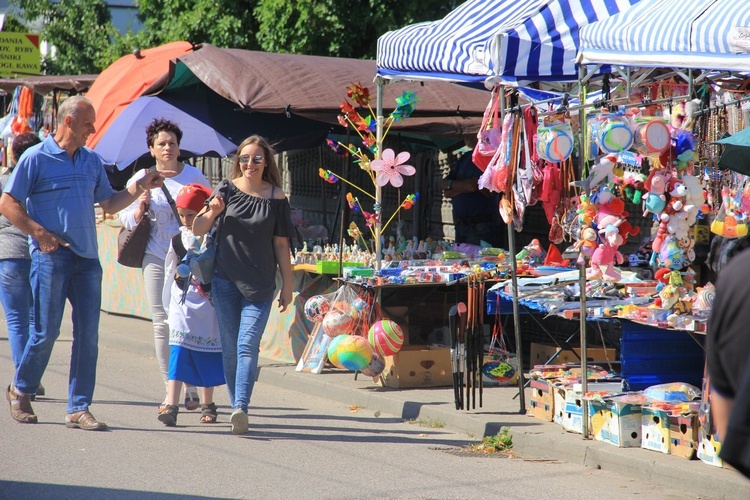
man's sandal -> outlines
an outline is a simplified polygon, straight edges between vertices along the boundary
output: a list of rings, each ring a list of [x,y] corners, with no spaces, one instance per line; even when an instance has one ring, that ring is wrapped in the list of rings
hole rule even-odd
[[[180,408],[176,405],[165,405],[164,410],[160,410],[158,417],[158,420],[168,427],[172,427],[176,426],[177,416]]]
[[[78,428],[83,430],[100,431],[107,430],[108,426],[103,422],[96,420],[92,414],[87,410],[83,410],[75,413],[66,415],[65,423],[67,428]]]
[[[209,404],[201,404],[201,414],[200,423],[216,423],[218,414],[217,410],[217,406],[213,402]]]
[[[37,416],[35,415],[30,402],[30,396],[25,394],[20,394],[14,391],[11,385],[9,385],[6,390],[6,397],[10,405],[10,412],[13,419],[21,423],[37,423]]]

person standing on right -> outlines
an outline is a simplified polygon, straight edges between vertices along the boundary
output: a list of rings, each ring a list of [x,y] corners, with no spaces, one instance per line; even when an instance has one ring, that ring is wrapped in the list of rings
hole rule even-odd
[[[463,137],[467,147],[472,148],[463,154],[451,169],[448,175],[442,182],[443,196],[451,199],[453,218],[455,229],[455,242],[478,245],[483,241],[498,249],[501,244],[501,225],[504,225],[499,214],[499,193],[493,193],[487,190],[478,189],[478,180],[482,172],[472,161],[472,151],[477,139],[474,134],[468,134]]]
[[[291,219],[291,209],[281,187],[280,176],[273,151],[264,138],[255,135],[246,139],[239,145],[230,180],[221,181],[205,209],[193,220],[193,231],[196,236],[206,235],[219,215],[224,214],[217,233],[218,243],[215,272],[211,292],[219,322],[225,379],[233,412],[231,418],[232,434],[244,434],[248,427],[248,407],[256,378],[260,341],[269,317],[275,292],[276,270],[281,271],[282,287],[278,300],[279,307],[282,312],[292,303],[292,269],[290,257],[290,239],[296,234]]]

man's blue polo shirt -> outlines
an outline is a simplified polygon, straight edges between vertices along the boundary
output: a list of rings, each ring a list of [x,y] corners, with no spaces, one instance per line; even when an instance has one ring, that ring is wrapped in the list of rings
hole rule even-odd
[[[27,150],[21,157],[4,189],[24,206],[33,220],[68,243],[72,251],[85,258],[98,258],[98,250],[94,204],[109,198],[114,194],[99,156],[90,149],[82,147],[76,151],[73,159],[56,142],[51,134],[42,143]],[[38,242],[30,237],[32,248],[38,247]]]

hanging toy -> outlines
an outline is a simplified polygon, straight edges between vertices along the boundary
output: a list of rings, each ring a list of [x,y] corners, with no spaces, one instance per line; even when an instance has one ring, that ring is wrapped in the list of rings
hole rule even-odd
[[[620,236],[618,227],[610,223],[606,228],[600,229],[599,233],[604,236],[603,241],[594,252],[590,261],[590,266],[587,272],[587,280],[603,278],[605,281],[617,282],[621,279],[621,275],[614,265],[615,261],[620,266],[624,261],[623,255],[618,250],[619,246],[623,243],[623,238]]]
[[[661,169],[655,169],[650,172],[648,177],[644,183],[644,188],[648,190],[648,194],[644,198],[644,218],[650,212],[658,215],[663,211],[666,205],[666,190],[669,177],[665,170]]]
[[[600,184],[604,182],[608,183],[611,182],[614,176],[614,171],[617,161],[617,157],[614,155],[608,155],[601,158],[597,164],[591,167],[590,172],[586,179],[571,182],[572,186],[581,188],[586,194],[590,194],[592,189],[596,188]]]

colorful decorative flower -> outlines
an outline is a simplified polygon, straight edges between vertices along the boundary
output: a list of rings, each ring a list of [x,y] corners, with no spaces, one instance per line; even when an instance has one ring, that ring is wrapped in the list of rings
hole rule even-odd
[[[327,182],[331,184],[334,184],[340,180],[329,170],[326,170],[322,168],[319,168],[319,176],[325,180]]]
[[[369,92],[369,88],[363,87],[361,83],[355,84],[352,83],[352,85],[347,87],[347,96],[355,101],[358,105],[363,106],[368,106],[371,100],[371,97]]]
[[[370,213],[363,210],[362,209],[362,213],[365,219],[367,227],[371,227],[375,225],[379,222],[379,217],[377,213]]]
[[[398,188],[403,185],[403,180],[402,175],[410,176],[415,174],[416,170],[414,167],[404,163],[410,159],[409,152],[401,152],[396,156],[393,150],[389,148],[384,150],[380,159],[373,160],[370,165],[371,169],[377,173],[376,178],[376,183],[380,186],[384,186],[389,183],[394,187]]]
[[[348,192],[346,196],[347,202],[349,206],[349,208],[355,212],[356,212],[360,211],[359,204],[358,200],[353,196],[351,192]]]
[[[327,145],[334,151],[336,155],[341,156],[347,156],[348,153],[345,147],[337,141],[331,137],[328,137],[326,140]]]
[[[409,117],[416,109],[417,95],[412,91],[404,91],[400,97],[396,98],[397,107],[393,111],[390,116],[395,123]]]
[[[358,119],[359,115],[351,104],[347,101],[343,101],[340,107],[342,113],[350,120],[354,122]]]
[[[351,222],[348,230],[347,231],[350,237],[357,239],[362,237],[362,234],[355,222]]]
[[[417,201],[419,197],[419,193],[413,193],[415,194],[410,194],[406,196],[405,200],[402,202],[401,207],[407,210],[411,209],[416,201]]]

